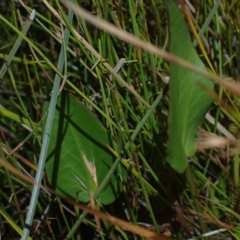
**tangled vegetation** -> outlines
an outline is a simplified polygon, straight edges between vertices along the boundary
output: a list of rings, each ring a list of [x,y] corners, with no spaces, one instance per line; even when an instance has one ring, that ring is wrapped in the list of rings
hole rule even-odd
[[[0,174],[1,178],[0,199],[0,233],[2,239],[61,239],[214,239],[240,239],[239,145],[240,127],[239,99],[240,87],[238,83],[240,68],[239,50],[240,46],[240,4],[237,0],[195,1],[172,0],[120,1],[86,0],[64,1],[53,0],[33,1],[0,1],[0,60],[0,105]]]

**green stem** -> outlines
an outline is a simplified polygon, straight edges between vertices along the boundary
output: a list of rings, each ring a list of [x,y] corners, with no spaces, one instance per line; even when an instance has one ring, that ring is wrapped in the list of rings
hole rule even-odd
[[[207,230],[207,226],[203,220],[202,215],[201,217],[203,210],[200,205],[199,202],[199,196],[195,182],[190,165],[188,163],[187,170],[186,168],[185,174],[190,191],[193,199],[194,199],[194,203],[197,214],[198,214],[199,222],[201,229],[202,233],[205,233]]]

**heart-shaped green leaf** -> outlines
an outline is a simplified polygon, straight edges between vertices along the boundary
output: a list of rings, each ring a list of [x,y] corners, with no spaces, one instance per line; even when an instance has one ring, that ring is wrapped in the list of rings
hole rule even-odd
[[[167,160],[174,169],[180,173],[182,173],[187,168],[187,157],[193,156],[196,151],[196,133],[198,126],[202,125],[206,112],[213,101],[206,91],[206,89],[213,89],[213,83],[209,80],[195,73],[178,66],[178,65],[171,63],[170,66],[170,103],[169,126],[169,139],[167,149]],[[170,0],[169,3],[170,25],[170,30],[171,42],[170,47],[171,53],[200,68],[207,71],[194,48],[182,14],[174,0]]]
[[[114,159],[107,149],[105,144],[111,145],[111,141],[106,130],[99,121],[87,108],[71,95],[62,93],[58,99],[53,125],[46,164],[46,170],[49,181],[51,185],[57,192],[69,197],[76,198],[83,202],[88,202],[94,194],[112,166]],[[98,197],[98,201],[103,204],[109,204],[114,201],[121,190],[121,185],[116,172],[111,178],[108,184]],[[125,177],[126,173],[125,168],[121,169],[121,174]],[[43,110],[47,111],[50,103],[46,103]]]

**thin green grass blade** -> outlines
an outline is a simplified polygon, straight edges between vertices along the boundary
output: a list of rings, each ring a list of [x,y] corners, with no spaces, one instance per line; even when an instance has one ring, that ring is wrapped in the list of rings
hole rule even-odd
[[[6,220],[15,230],[21,237],[22,234],[22,230],[9,215],[0,207],[0,213]],[[32,239],[31,237],[27,237],[27,240],[32,240]]]
[[[27,227],[24,228],[23,234],[21,238],[21,240],[26,240],[29,235],[30,230],[29,228],[32,224],[33,219],[38,199],[39,192],[40,188],[39,186],[40,186],[42,180],[46,157],[47,156],[48,148],[50,137],[52,126],[55,110],[57,99],[57,98],[59,91],[61,78],[60,76],[56,74],[49,108],[49,112],[47,118],[46,127],[44,132],[42,146],[40,155],[39,160],[38,167],[35,179],[36,185],[34,185],[32,193],[29,207],[25,223]],[[65,29],[64,34],[64,38],[62,44],[57,68],[59,72],[62,72],[64,64],[68,64],[66,62],[64,63],[65,58],[64,55],[66,54],[65,50],[67,45],[70,33],[68,29]],[[70,23],[72,20],[73,16],[73,12],[69,10],[69,14],[68,16]]]
[[[0,71],[0,84],[7,70],[7,69],[16,53],[19,47],[20,46],[24,36],[26,35],[35,17],[35,10],[32,10],[32,11],[21,32],[21,35],[19,35],[10,52],[6,58],[5,61],[7,61],[3,65]]]
[[[214,5],[214,6],[206,19],[202,27],[199,32],[199,34],[198,34],[201,39],[202,37],[207,30],[207,29],[209,25],[216,13],[222,1],[223,0],[217,0],[215,4]],[[198,43],[197,44],[196,38],[193,42],[193,46],[196,47]]]
[[[15,121],[26,125],[30,127],[35,126],[36,126],[36,123],[32,122],[31,123],[30,125],[29,120],[23,117],[2,107],[0,107],[0,115],[4,116]],[[41,130],[40,128],[39,130]]]
[[[37,46],[20,31],[11,23],[5,18],[0,14],[0,20],[1,20],[13,30],[19,35],[40,55],[44,60],[57,74],[61,75],[61,74],[55,66],[43,53]]]

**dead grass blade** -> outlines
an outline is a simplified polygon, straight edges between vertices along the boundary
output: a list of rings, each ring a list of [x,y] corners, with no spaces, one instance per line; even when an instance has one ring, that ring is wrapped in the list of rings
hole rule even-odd
[[[215,75],[202,70],[188,62],[178,57],[177,57],[161,48],[153,45],[149,42],[146,42],[136,37],[132,34],[123,30],[115,25],[111,24],[104,20],[91,14],[82,8],[71,2],[67,0],[61,0],[62,4],[73,11],[74,13],[83,18],[88,22],[97,27],[109,33],[126,42],[126,43],[130,43],[137,47],[138,47],[148,52],[156,55],[164,59],[169,62],[174,63],[184,68],[194,72],[213,81],[223,85],[228,89],[236,94],[240,95],[240,84],[234,81],[230,83],[223,78],[221,78]]]
[[[165,240],[174,240],[174,238],[167,237],[141,227],[132,224],[115,217],[107,215],[99,211],[97,211],[86,206],[78,203],[70,199],[64,197],[57,193],[53,190],[49,188],[42,185],[40,185],[40,188],[53,194],[67,202],[75,206],[76,206],[90,214],[99,218],[107,221],[114,225],[117,225],[126,231],[129,231],[136,234],[146,238],[148,239]],[[0,159],[0,165],[2,166],[10,172],[15,175],[19,177],[27,183],[31,184],[32,185],[36,184],[34,180],[30,178],[13,167],[10,163],[5,160],[1,158]]]

